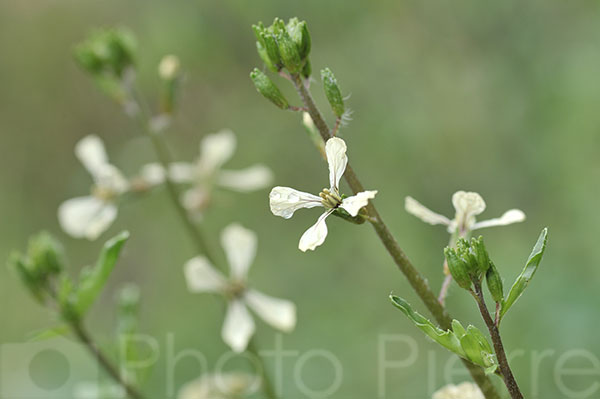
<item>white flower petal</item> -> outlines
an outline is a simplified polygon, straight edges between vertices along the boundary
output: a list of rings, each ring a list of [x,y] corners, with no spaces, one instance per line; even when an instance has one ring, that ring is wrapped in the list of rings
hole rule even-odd
[[[471,192],[459,191],[454,193],[452,198],[452,202],[458,216],[459,215],[464,215],[467,217],[479,215],[481,213],[485,210],[486,206],[485,202],[481,196],[475,192]]]
[[[225,251],[226,256],[230,266],[231,274],[232,278],[239,281],[245,281],[247,276],[248,270],[256,254],[257,242],[257,237],[254,232],[238,224],[234,223],[227,226],[223,231],[221,235],[221,243]]]
[[[128,181],[118,169],[114,165],[106,164],[98,168],[93,177],[96,185],[100,188],[115,194],[122,194],[128,190],[130,185]]]
[[[342,139],[335,137],[328,139],[325,147],[329,169],[330,188],[339,188],[339,182],[346,168],[348,160],[346,153],[347,148],[346,143]]]
[[[243,352],[246,348],[249,341],[255,330],[255,326],[254,321],[244,303],[240,300],[234,300],[229,303],[222,330],[222,337],[225,343],[230,346],[233,351],[239,353]]]
[[[236,147],[236,138],[234,134],[231,130],[225,129],[216,133],[207,135],[202,139],[200,153],[200,157],[198,162],[199,168],[203,174],[209,174],[220,168],[224,163],[232,157]]]
[[[499,218],[495,218],[483,221],[477,222],[472,226],[472,230],[489,227],[496,226],[500,226],[507,225],[524,221],[526,217],[523,211],[516,209],[512,209],[507,211]]]
[[[458,385],[447,385],[434,393],[432,399],[485,399],[484,396],[480,390],[477,385],[469,382],[465,382]]]
[[[181,199],[183,205],[189,212],[201,214],[208,206],[210,202],[210,195],[204,188],[200,186],[196,186],[184,192]]]
[[[153,186],[162,184],[166,178],[166,172],[162,165],[158,163],[151,163],[142,166],[141,170],[140,175],[143,181]]]
[[[264,188],[271,184],[273,177],[273,173],[268,167],[259,164],[248,168],[236,171],[220,171],[218,174],[218,184],[224,187],[241,192],[248,192]]]
[[[249,290],[245,296],[246,304],[266,322],[273,327],[284,332],[289,332],[293,330],[296,324],[296,306],[290,301],[269,296],[255,290]]]
[[[173,182],[180,183],[187,183],[195,181],[196,171],[196,165],[191,163],[183,162],[175,162],[169,165],[169,177]]]
[[[273,188],[269,196],[270,204],[270,208],[273,214],[287,219],[291,218],[295,211],[302,208],[311,208],[319,206],[323,206],[320,197],[314,195],[309,193],[303,192],[287,187],[278,186]]]
[[[196,293],[207,292],[221,292],[227,285],[227,281],[221,273],[213,267],[211,263],[204,256],[197,256],[187,261],[184,267],[184,274],[189,291]]]
[[[60,225],[67,234],[77,238],[86,238],[90,240],[95,240],[110,226],[117,216],[117,208],[114,204],[106,202],[92,196],[84,196],[70,199],[62,203],[58,210],[58,217]]]
[[[361,192],[353,196],[345,198],[340,206],[342,208],[346,210],[351,216],[356,217],[360,209],[367,205],[369,199],[373,199],[377,193],[376,189],[374,191],[367,191]]]
[[[103,142],[97,135],[88,135],[80,140],[75,147],[75,154],[92,176],[96,176],[99,171],[108,163],[108,159]]]
[[[444,225],[448,225],[452,222],[448,218],[442,215],[436,213],[432,211],[408,195],[405,199],[405,210],[409,213],[417,217],[423,221],[432,225],[442,224]]]
[[[313,250],[317,247],[321,245],[324,241],[328,233],[328,230],[325,221],[325,219],[335,210],[331,209],[328,210],[320,216],[316,223],[307,230],[305,232],[302,236],[299,243],[299,249],[304,252],[308,250]]]

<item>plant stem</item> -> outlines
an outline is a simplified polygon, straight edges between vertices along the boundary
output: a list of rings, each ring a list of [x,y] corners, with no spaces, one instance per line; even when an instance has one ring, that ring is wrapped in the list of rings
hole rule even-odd
[[[265,395],[266,395],[266,399],[277,399],[278,397],[269,377],[266,369],[264,360],[260,354],[257,348],[253,339],[251,339],[247,347],[247,351],[255,357],[259,363],[261,374],[261,386]]]
[[[523,399],[523,396],[518,386],[508,362],[498,327],[492,318],[486,306],[480,283],[476,280],[474,283],[475,291],[474,295],[481,314],[490,333],[499,365],[500,370],[504,378],[504,381],[510,394],[512,399]]]
[[[429,286],[427,281],[412,264],[391,233],[379,214],[373,203],[369,202],[366,208],[371,223],[381,241],[392,258],[442,329],[446,330],[451,328],[452,319]],[[291,76],[292,81],[301,99],[322,137],[325,142],[331,137],[330,130],[315,103],[310,93],[305,86],[300,76],[296,74]],[[490,380],[480,367],[462,359],[463,363],[467,368],[487,399],[501,399]],[[364,187],[348,162],[344,176],[354,194],[364,191]]]
[[[133,399],[142,399],[143,395],[132,386],[127,383],[121,376],[117,369],[101,351],[94,342],[80,321],[75,321],[70,324],[73,331],[79,340],[83,343],[98,362],[105,370],[117,383],[123,387],[129,397]]]

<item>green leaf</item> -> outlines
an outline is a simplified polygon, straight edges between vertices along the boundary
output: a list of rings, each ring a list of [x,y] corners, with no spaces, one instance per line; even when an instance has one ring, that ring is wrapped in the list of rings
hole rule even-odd
[[[541,233],[529,257],[523,270],[516,280],[509,292],[505,301],[503,300],[500,315],[501,319],[506,313],[519,298],[533,277],[542,259],[545,249],[546,249],[548,228],[544,228]]]
[[[59,336],[66,336],[70,333],[70,328],[67,324],[63,324],[48,328],[38,331],[32,333],[28,339],[29,342],[34,342],[41,341],[53,338]]]
[[[78,315],[83,316],[93,303],[102,290],[118,259],[122,247],[129,237],[129,233],[125,230],[105,243],[95,267],[83,274],[82,279],[77,290],[77,295],[76,306]]]
[[[445,331],[434,325],[426,318],[413,310],[411,306],[404,299],[390,294],[390,299],[393,305],[399,309],[420,329],[428,336],[441,345],[446,348],[462,357],[466,357],[466,355],[462,348],[459,340],[452,330]]]

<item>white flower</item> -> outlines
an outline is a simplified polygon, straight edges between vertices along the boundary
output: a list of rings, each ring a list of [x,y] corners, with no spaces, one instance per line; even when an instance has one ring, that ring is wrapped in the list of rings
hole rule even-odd
[[[259,385],[259,379],[246,373],[236,372],[237,373],[218,374],[206,375],[188,383],[182,387],[178,394],[178,399],[236,399],[254,393],[257,389]]]
[[[486,399],[476,384],[465,382],[458,385],[448,385],[442,388],[433,394],[432,399]]]
[[[172,80],[178,75],[180,68],[180,61],[178,57],[174,55],[165,55],[161,60],[158,67],[159,75],[162,79],[167,80]]]
[[[111,224],[117,216],[116,199],[129,190],[129,183],[115,166],[109,163],[104,146],[100,138],[94,135],[89,135],[80,140],[76,145],[75,150],[76,155],[91,175],[94,182],[91,195],[73,198],[62,203],[58,210],[58,218],[63,230],[73,237],[94,240],[100,236]]]
[[[368,200],[374,198],[378,191],[364,191],[353,196],[342,199],[339,192],[339,182],[345,171],[348,160],[346,153],[347,148],[345,143],[342,139],[335,137],[327,141],[325,148],[329,170],[330,189],[324,189],[318,196],[286,187],[274,187],[270,194],[270,207],[273,214],[287,219],[291,218],[295,211],[302,208],[325,207],[326,211],[318,218],[317,222],[302,235],[299,244],[299,249],[303,251],[313,250],[324,242],[328,232],[325,219],[338,208],[342,208],[355,218],[361,209],[368,204]]]
[[[485,211],[486,205],[479,193],[471,192],[459,191],[453,194],[452,201],[453,205],[456,211],[454,219],[451,220],[445,216],[435,213],[411,197],[406,197],[405,202],[405,207],[406,211],[421,219],[422,221],[434,225],[440,224],[448,226],[448,232],[452,234],[457,233],[461,236],[465,236],[468,232],[486,227],[499,226],[525,221],[525,215],[520,209],[512,209],[505,212],[501,217],[477,222],[475,217]]]
[[[294,329],[296,322],[296,308],[292,302],[268,296],[247,286],[247,274],[256,252],[257,240],[255,233],[237,224],[231,224],[222,231],[221,240],[230,268],[230,277],[226,277],[213,267],[206,257],[199,256],[191,259],[184,265],[184,272],[189,290],[194,293],[211,292],[224,294],[228,300],[228,307],[222,330],[222,339],[236,352],[243,352],[255,330],[254,321],[247,308],[249,307],[268,324],[279,330],[288,332]]]
[[[170,179],[178,183],[192,183],[192,188],[185,193],[182,201],[188,210],[192,212],[201,212],[208,203],[212,186],[216,185],[240,192],[250,192],[266,187],[272,182],[273,176],[271,170],[262,164],[257,164],[245,169],[235,171],[227,170],[222,170],[222,165],[232,157],[236,146],[236,138],[233,132],[229,130],[223,130],[217,133],[208,135],[202,139],[200,147],[200,156],[195,163],[180,162],[171,164],[169,170]]]
[[[102,399],[106,398],[117,399],[125,399],[127,396],[125,391],[121,386],[110,383],[97,383],[84,381],[77,384],[73,390],[73,399]]]

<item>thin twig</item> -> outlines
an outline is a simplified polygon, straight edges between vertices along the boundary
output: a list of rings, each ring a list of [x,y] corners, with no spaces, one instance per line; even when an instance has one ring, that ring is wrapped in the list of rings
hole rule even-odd
[[[480,283],[477,281],[474,282],[474,296],[478,305],[481,314],[490,333],[499,365],[500,370],[504,378],[504,381],[510,394],[512,399],[523,399],[523,396],[519,388],[508,362],[499,331],[486,306]]]
[[[429,286],[427,281],[412,264],[391,233],[379,214],[375,206],[370,201],[366,208],[371,223],[384,246],[398,267],[402,272],[425,305],[434,317],[442,329],[450,329],[452,319],[442,304],[438,303],[438,298]],[[330,130],[315,103],[310,93],[304,84],[301,77],[297,74],[292,76],[292,81],[302,101],[306,107],[316,127],[325,141],[331,138]],[[463,362],[487,399],[501,399],[490,380],[484,373],[481,368],[463,359]],[[350,163],[348,163],[344,176],[354,194],[364,191],[364,187],[351,167]]]
[[[261,375],[261,387],[262,387],[267,399],[277,399],[278,397],[276,392],[266,370],[266,366],[264,360],[255,344],[254,340],[252,339],[248,342],[247,351],[255,357],[259,363]]]

